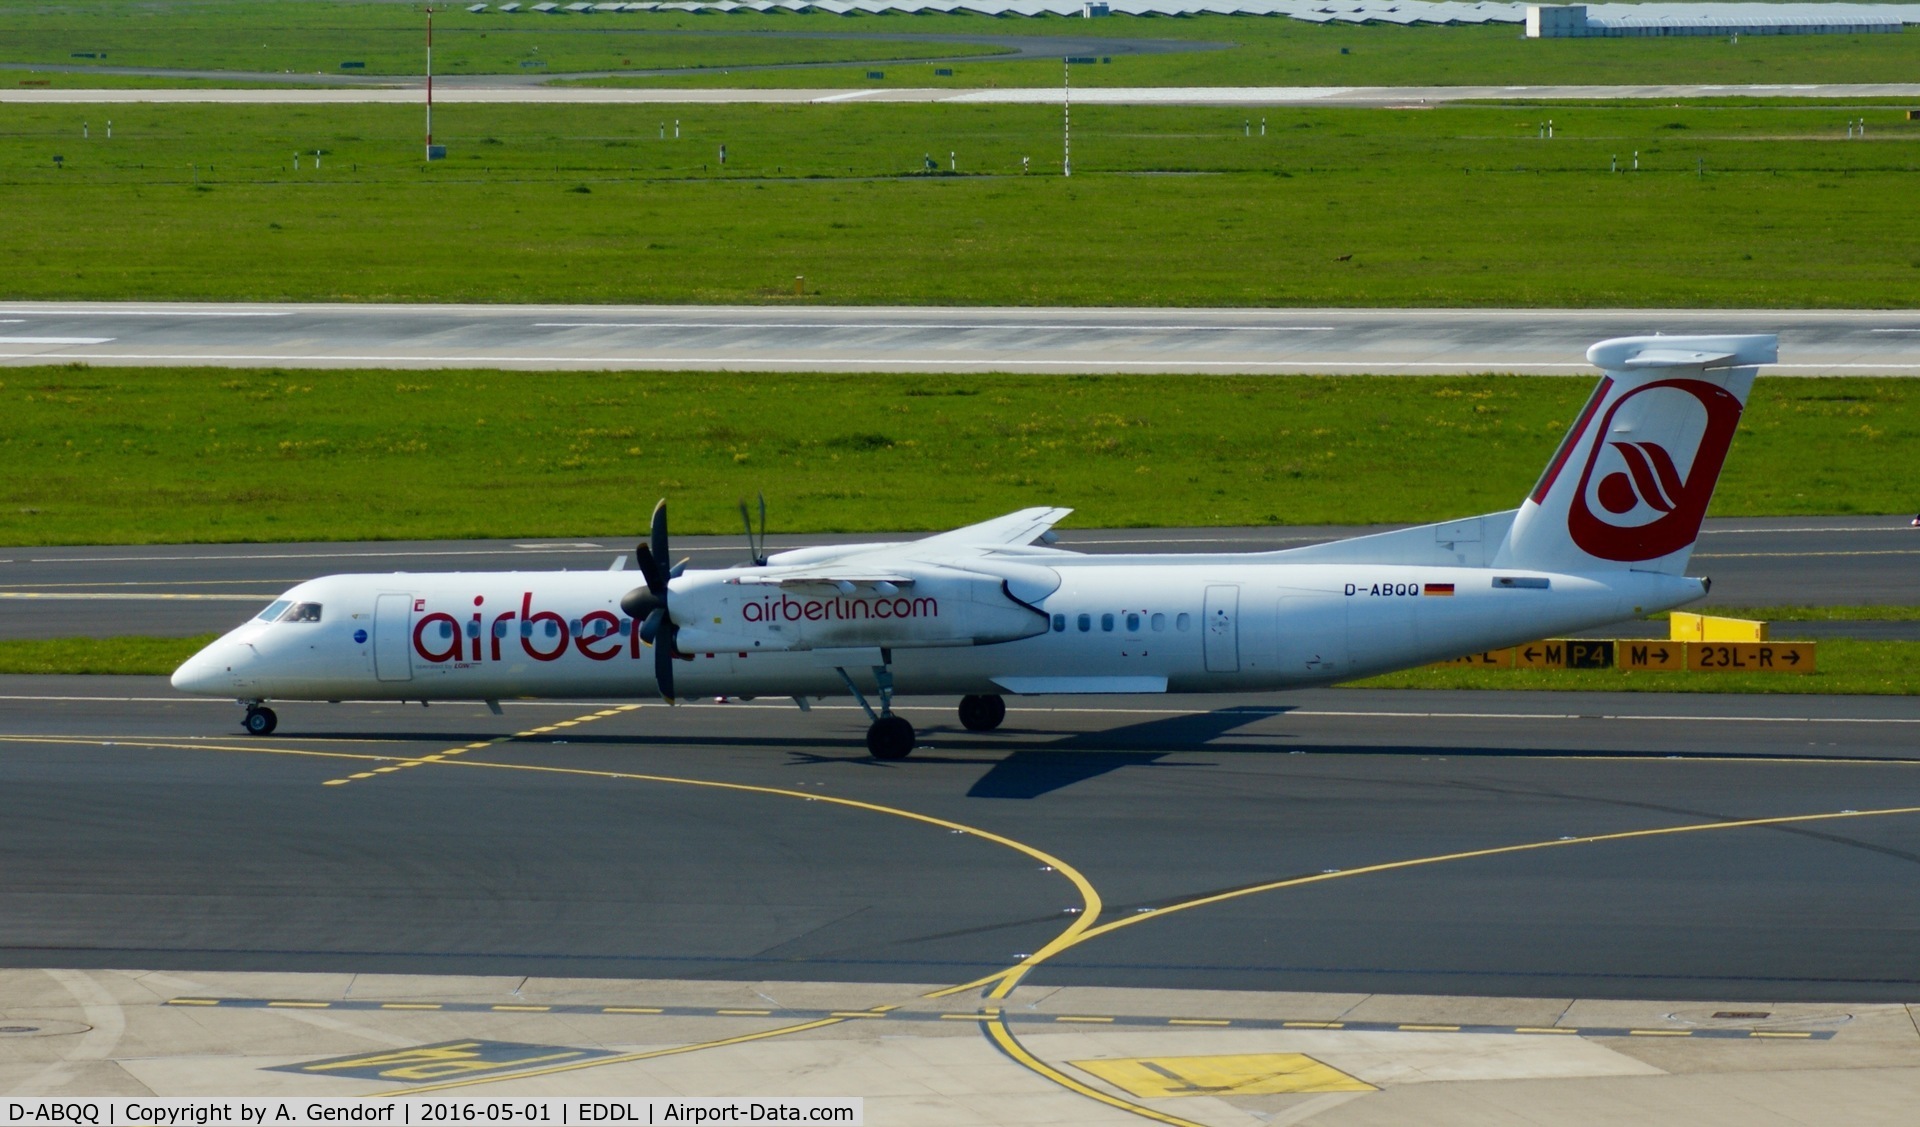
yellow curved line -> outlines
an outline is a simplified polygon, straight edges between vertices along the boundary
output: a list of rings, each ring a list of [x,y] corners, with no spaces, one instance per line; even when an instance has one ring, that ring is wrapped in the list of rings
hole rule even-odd
[[[1563,847],[1718,830],[1780,825],[1831,820],[1912,814],[1920,814],[1920,806],[1846,811],[1692,824],[1573,837],[1451,853],[1364,866],[1358,868],[1286,879],[1201,897],[1157,909],[1150,913],[1123,917],[1100,926],[1087,929],[1068,947],[1116,930],[1182,911],[1269,891],[1448,862]]]
[[[571,1063],[517,1072],[365,1094],[363,1098],[406,1096],[504,1081],[536,1077],[600,1066],[658,1058],[761,1040],[838,1024],[848,1019],[827,1018],[794,1025],[716,1040],[649,1051],[592,1058]]]
[[[1104,907],[1101,897],[1089,880],[1077,869],[1049,852],[1005,836],[947,819],[860,800],[752,784],[601,770],[456,759],[435,759],[432,765],[521,771],[660,783],[802,799],[888,815],[969,834],[1027,855],[1068,879],[1082,896],[1082,910],[1065,930],[1018,964],[980,980],[927,995],[938,998],[990,982],[998,982],[997,997],[1011,991],[1028,968],[1075,944],[1094,924]],[[269,747],[123,740],[113,742],[118,746],[289,755],[337,759],[428,762],[416,756],[370,756],[347,753]],[[635,1056],[603,1057],[553,1069],[561,1071],[725,1045],[836,1024],[845,1019],[828,1019],[759,1034]],[[98,743],[67,738],[0,737],[0,741]],[[535,1073],[521,1073],[492,1078],[478,1078],[458,1083],[465,1085],[487,1083]],[[433,1088],[407,1088],[405,1092],[438,1090]]]
[[[1200,897],[1165,907],[1148,914],[1128,916],[1085,930],[1042,958],[1038,953],[1004,974],[1027,970],[1057,953],[1102,935],[1177,912],[1275,890],[1449,862],[1553,848],[1706,831],[1853,818],[1920,813],[1920,806],[1715,822],[1583,836],[1475,850],[1377,864],[1333,873],[1313,874]],[[1181,1127],[1204,1127],[1098,1091],[1045,1063],[1024,1048],[996,1012],[992,1019],[983,1023],[989,1035],[1010,1058],[1039,1075],[1071,1091],[1144,1118]]]
[[[1039,1075],[1075,1093],[1115,1108],[1174,1127],[1208,1127],[1206,1125],[1158,1111],[1102,1092],[1072,1077],[1037,1058],[1016,1039],[996,1010],[992,1017],[981,1023],[989,1038],[1011,1059]]]

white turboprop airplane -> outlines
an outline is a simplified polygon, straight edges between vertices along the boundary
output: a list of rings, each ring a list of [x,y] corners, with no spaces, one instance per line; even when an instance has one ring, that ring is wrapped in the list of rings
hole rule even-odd
[[[962,695],[958,717],[969,730],[992,730],[1005,716],[1004,694],[1114,694],[1243,692],[1328,684],[1676,608],[1705,594],[1709,582],[1683,574],[1758,366],[1777,360],[1774,335],[1621,338],[1593,345],[1586,355],[1605,374],[1529,496],[1514,510],[1293,549],[1243,554],[1087,555],[1036,544],[1070,509],[1037,507],[916,541],[803,548],[712,571],[670,566],[665,501],[635,554],[643,587],[626,571],[333,575],[302,583],[180,666],[171,683],[186,693],[237,697],[247,731],[265,736],[277,725],[267,700],[477,700],[552,697],[792,696],[797,704],[846,692],[869,713],[868,749],[883,760],[908,756],[917,734],[890,706],[895,693]]]

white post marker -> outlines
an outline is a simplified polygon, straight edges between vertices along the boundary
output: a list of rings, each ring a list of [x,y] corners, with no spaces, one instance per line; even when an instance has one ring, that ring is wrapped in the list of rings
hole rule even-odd
[[[426,10],[426,101],[425,134],[426,159],[431,160],[433,144],[432,139],[433,78],[432,63],[432,21],[433,9],[429,6]]]

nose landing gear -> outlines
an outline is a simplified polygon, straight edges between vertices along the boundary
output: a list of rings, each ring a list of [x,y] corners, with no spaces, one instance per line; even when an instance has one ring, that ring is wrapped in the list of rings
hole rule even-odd
[[[890,650],[881,649],[882,665],[872,666],[880,696],[880,709],[877,714],[843,667],[835,670],[872,721],[865,738],[869,751],[876,759],[893,761],[906,758],[914,748],[917,735],[911,723],[891,712],[893,685],[890,667]]]
[[[998,728],[1004,720],[1006,713],[1004,698],[996,694],[966,695],[959,701],[958,714],[962,724],[968,731],[990,731]]]
[[[252,702],[247,704],[242,723],[245,730],[252,735],[263,736],[271,734],[277,726],[277,714],[271,709],[258,702]]]

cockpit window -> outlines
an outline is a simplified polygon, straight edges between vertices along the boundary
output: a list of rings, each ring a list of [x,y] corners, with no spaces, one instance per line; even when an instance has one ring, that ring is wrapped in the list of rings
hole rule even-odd
[[[317,623],[321,621],[322,604],[308,602],[295,604],[286,612],[281,621],[295,623]]]
[[[289,605],[290,601],[285,599],[274,601],[257,616],[257,620],[269,622],[276,621]]]

